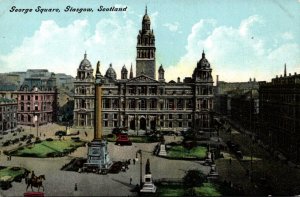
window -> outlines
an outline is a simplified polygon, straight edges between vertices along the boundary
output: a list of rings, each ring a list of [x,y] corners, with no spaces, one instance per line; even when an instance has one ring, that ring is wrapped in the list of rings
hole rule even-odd
[[[108,121],[104,121],[104,126],[107,127],[108,127]]]
[[[169,122],[169,128],[172,128],[173,124],[172,126],[172,122]]]
[[[188,122],[188,127],[192,127],[192,122]]]
[[[108,119],[108,114],[104,114],[104,119]]]
[[[188,116],[188,119],[191,119],[191,114],[188,114],[187,118]]]
[[[173,119],[173,118],[172,114],[169,114],[169,119]]]
[[[162,127],[164,127],[164,122],[162,120],[160,123],[161,128]]]
[[[112,126],[117,127],[118,127],[118,121],[114,121],[114,125]]]
[[[27,100],[30,100],[30,95],[28,95],[27,98]]]
[[[182,127],[182,121],[181,123],[180,121],[178,126],[181,127]]]
[[[115,119],[117,119],[117,114],[114,114],[113,117]]]
[[[178,117],[178,119],[182,119],[182,114],[179,114]]]
[[[38,96],[35,96],[35,100],[38,100]]]
[[[21,100],[24,100],[24,95],[21,95]]]

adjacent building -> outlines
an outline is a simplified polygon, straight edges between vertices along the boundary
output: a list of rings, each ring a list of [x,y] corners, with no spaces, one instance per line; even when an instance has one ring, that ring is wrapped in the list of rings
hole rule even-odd
[[[50,75],[50,76],[38,74],[39,75],[28,77],[30,78],[25,78],[23,83],[18,91],[16,92],[18,100],[18,124],[25,125],[31,125],[33,126],[37,124],[40,125],[49,123],[57,121],[58,102],[57,104],[58,98],[58,92],[57,92],[54,74]]]
[[[173,130],[178,131],[188,127],[193,128],[197,131],[209,132],[212,130],[213,108],[213,79],[211,74],[212,70],[209,61],[206,59],[204,51],[194,70],[193,75],[182,80],[172,81],[166,82],[165,77],[165,70],[161,64],[158,70],[158,79],[156,79],[156,70],[155,53],[156,49],[154,32],[151,28],[151,22],[146,10],[145,14],[142,21],[142,28],[139,32],[137,39],[136,70],[136,75],[134,78],[131,64],[129,75],[125,64],[121,70],[121,76],[118,80],[116,72],[111,63],[104,76],[102,76],[99,70],[98,76],[103,80],[102,109],[102,125],[105,130],[110,130],[115,127],[127,127],[132,130],[147,130],[151,129],[162,130]],[[80,64],[75,82],[75,94],[74,125],[88,127],[93,126],[94,114],[94,80],[92,67],[85,54],[84,58]]]
[[[10,99],[3,97],[1,97],[0,100],[0,134],[4,134],[4,132],[15,130],[17,126],[17,100],[15,99]]]
[[[283,76],[273,78],[271,82],[267,83],[261,83],[259,87],[260,113],[261,127],[259,137],[271,150],[275,150],[280,152],[289,160],[300,165],[300,74],[286,75],[286,68]]]

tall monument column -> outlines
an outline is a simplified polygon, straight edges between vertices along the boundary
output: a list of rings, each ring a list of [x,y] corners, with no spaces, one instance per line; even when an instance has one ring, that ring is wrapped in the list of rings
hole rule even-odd
[[[94,138],[91,143],[89,143],[88,151],[87,156],[87,163],[83,164],[86,169],[95,169],[99,172],[110,169],[112,163],[109,156],[107,148],[107,144],[106,140],[103,139],[102,126],[102,93],[103,77],[100,72],[100,62],[98,62],[97,65],[96,75],[95,86],[95,103],[94,112],[95,116],[94,123]]]

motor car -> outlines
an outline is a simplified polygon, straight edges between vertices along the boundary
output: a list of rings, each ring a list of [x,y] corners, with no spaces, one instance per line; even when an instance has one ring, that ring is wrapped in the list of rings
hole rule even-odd
[[[55,131],[55,136],[66,136],[66,131],[57,131],[56,133]]]
[[[118,135],[121,134],[127,134],[128,133],[128,129],[126,128],[121,128],[117,127],[112,130],[112,134]]]
[[[127,134],[119,134],[118,136],[115,144],[118,145],[132,145],[132,143],[129,138]]]

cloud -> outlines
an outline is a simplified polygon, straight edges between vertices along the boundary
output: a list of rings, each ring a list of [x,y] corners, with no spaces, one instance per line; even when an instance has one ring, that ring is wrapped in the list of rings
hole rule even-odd
[[[87,51],[88,58],[95,69],[97,60],[101,60],[101,71],[103,75],[111,62],[119,78],[121,68],[125,63],[128,69],[131,62],[135,57],[135,50],[136,40],[135,36],[127,36],[129,35],[137,35],[138,29],[133,22],[126,16],[122,17],[111,14],[109,18],[99,20],[94,31],[92,33],[88,20],[76,20],[67,26],[63,27],[58,25],[55,21],[51,20],[43,21],[37,31],[30,37],[24,38],[23,43],[19,46],[15,48],[8,54],[0,56],[0,60],[3,70],[10,71],[23,71],[30,68],[46,68],[50,71],[58,72],[62,72],[76,76],[76,71],[83,57],[84,52]]]
[[[186,53],[180,59],[178,63],[167,68],[165,73],[167,81],[178,77],[190,77],[197,63],[201,57],[202,49],[204,49],[206,54],[206,58],[210,61],[214,79],[216,74],[220,75],[220,80],[229,81],[246,81],[250,78],[254,77],[258,80],[268,80],[283,72],[283,66],[286,62],[289,71],[293,72],[299,69],[300,59],[300,49],[299,44],[294,42],[290,35],[289,39],[278,43],[275,47],[271,48],[265,43],[269,42],[268,37],[263,37],[261,32],[266,28],[267,22],[263,20],[260,16],[255,15],[249,17],[242,21],[238,27],[217,25],[216,20],[207,19],[203,19],[193,25],[191,32],[187,38]],[[280,35],[276,39],[280,40]]]
[[[166,23],[162,25],[170,30],[169,31],[173,32],[177,32],[179,30],[179,26],[180,26],[178,22],[173,22],[175,23]]]
[[[286,40],[290,40],[294,39],[294,35],[290,32],[285,32],[282,34],[282,38]]]

